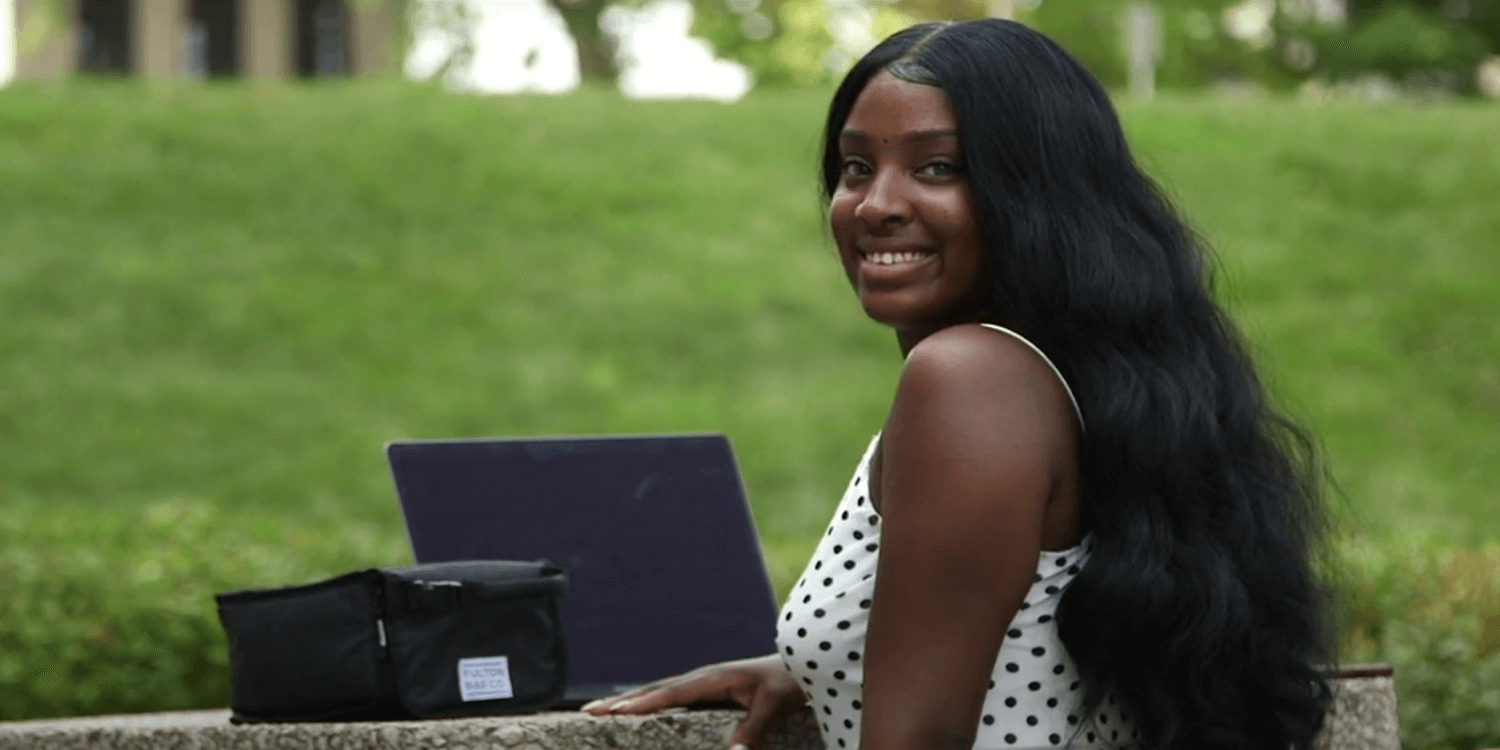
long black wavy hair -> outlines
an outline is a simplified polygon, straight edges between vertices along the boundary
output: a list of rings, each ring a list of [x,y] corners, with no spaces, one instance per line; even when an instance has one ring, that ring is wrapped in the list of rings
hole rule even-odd
[[[996,321],[1020,330],[1051,357],[1076,392],[1088,429],[1080,438],[1083,521],[1092,538],[1093,556],[1059,602],[1058,630],[1085,683],[1085,716],[1092,716],[1108,696],[1118,701],[1141,733],[1140,746],[1154,750],[1303,750],[1311,747],[1328,708],[1332,646],[1325,616],[1325,591],[1312,567],[1325,529],[1316,455],[1309,435],[1272,408],[1234,324],[1211,298],[1211,266],[1203,244],[1179,217],[1161,190],[1134,162],[1110,100],[1096,79],[1054,42],[1016,22],[989,19],[913,26],[885,40],[852,67],[833,99],[825,130],[822,171],[825,201],[840,181],[839,133],[866,82],[878,72],[943,89],[957,112],[965,172],[989,251]]]

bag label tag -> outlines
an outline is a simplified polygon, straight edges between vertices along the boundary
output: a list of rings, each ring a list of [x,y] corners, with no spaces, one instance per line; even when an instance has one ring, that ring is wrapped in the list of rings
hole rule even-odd
[[[466,658],[459,660],[457,669],[461,697],[463,702],[513,698],[513,691],[507,656],[496,657]]]

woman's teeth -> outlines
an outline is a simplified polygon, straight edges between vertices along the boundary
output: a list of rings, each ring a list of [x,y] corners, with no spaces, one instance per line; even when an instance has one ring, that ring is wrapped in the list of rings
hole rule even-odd
[[[914,252],[905,252],[901,253],[879,253],[865,254],[864,257],[867,261],[880,265],[890,265],[902,263],[914,262],[923,258],[926,254]]]

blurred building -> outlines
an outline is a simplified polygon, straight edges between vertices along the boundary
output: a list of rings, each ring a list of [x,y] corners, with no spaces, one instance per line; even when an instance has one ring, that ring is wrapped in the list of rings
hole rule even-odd
[[[365,75],[398,70],[401,14],[399,0],[14,0],[15,59],[14,73],[17,78],[44,78],[86,73],[158,77],[244,76],[259,78]]]

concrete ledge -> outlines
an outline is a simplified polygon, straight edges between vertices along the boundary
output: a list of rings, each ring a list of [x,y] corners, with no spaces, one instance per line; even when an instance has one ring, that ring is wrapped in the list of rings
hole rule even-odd
[[[678,711],[643,717],[593,718],[577,712],[549,712],[521,716],[397,722],[231,725],[228,710],[201,711],[0,723],[0,750],[75,750],[99,748],[134,750],[393,750],[400,748],[493,748],[503,750],[726,750],[729,734],[743,713],[732,710]],[[1389,676],[1345,678],[1338,681],[1334,710],[1319,742],[1320,750],[1400,750],[1393,683]],[[802,712],[782,722],[756,750],[823,750],[811,712]]]
[[[1401,750],[1397,711],[1397,701],[1390,669],[1386,666],[1384,673],[1371,676],[1346,677],[1336,681],[1333,708],[1325,722],[1318,744],[1319,750]]]
[[[390,722],[231,725],[228,710],[215,710],[6,723],[0,725],[0,749],[57,750],[108,748],[123,750],[390,750],[401,748],[492,748],[511,750],[723,750],[742,712],[730,710],[676,712],[644,717],[615,717],[596,719],[577,712],[550,712],[521,716]],[[809,712],[783,722],[759,750],[823,750]]]

